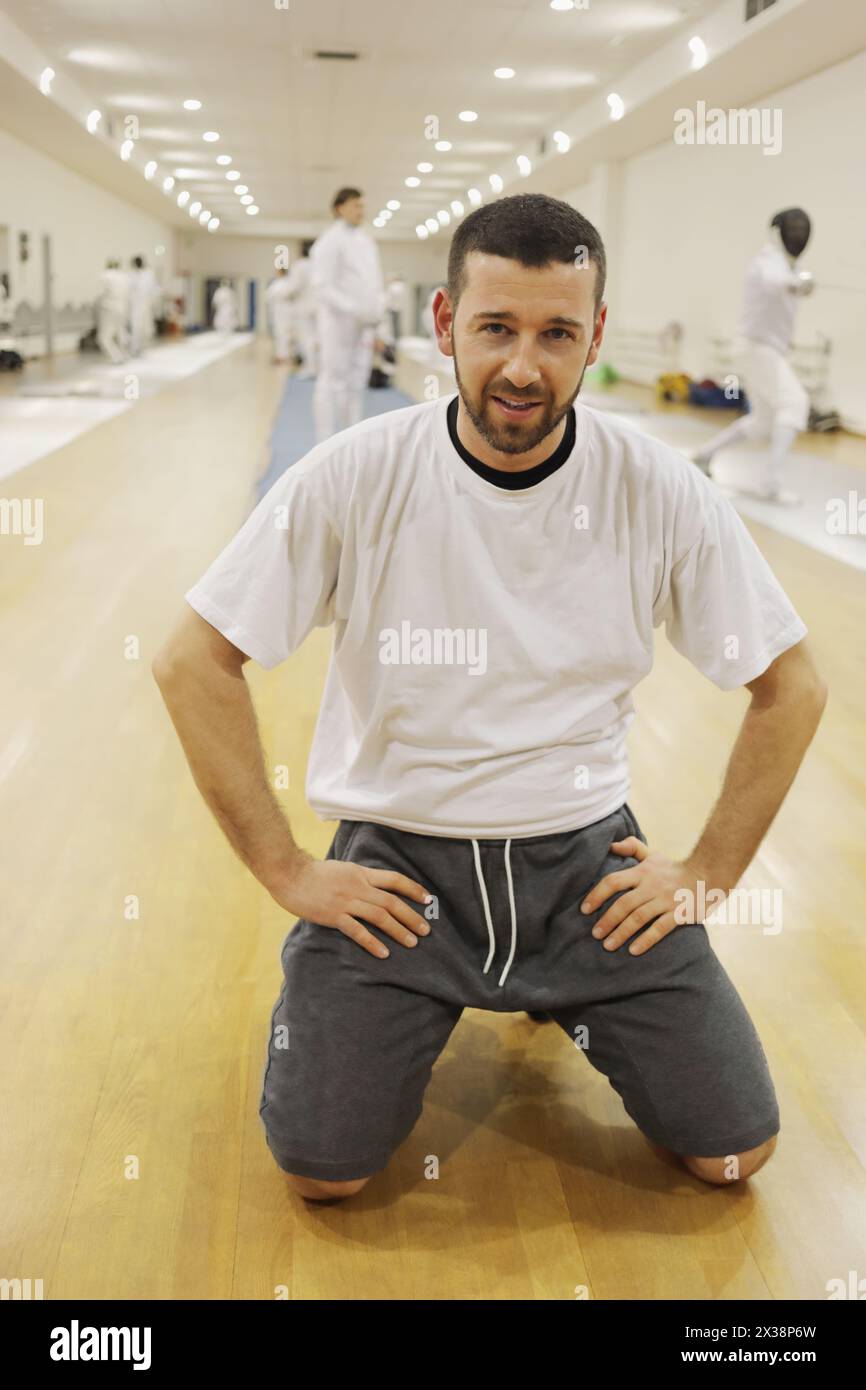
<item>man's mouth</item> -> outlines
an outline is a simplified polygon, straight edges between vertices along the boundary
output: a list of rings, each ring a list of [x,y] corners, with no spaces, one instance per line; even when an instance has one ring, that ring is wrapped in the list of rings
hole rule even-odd
[[[518,398],[511,398],[495,395],[491,398],[496,402],[502,414],[511,419],[522,419],[531,415],[544,403],[538,400],[525,401]]]

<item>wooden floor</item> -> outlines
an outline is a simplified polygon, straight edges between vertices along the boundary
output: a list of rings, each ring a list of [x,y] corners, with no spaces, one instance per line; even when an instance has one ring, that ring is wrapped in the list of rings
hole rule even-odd
[[[4,536],[0,618],[4,679],[0,782],[3,811],[0,1018],[0,1277],[42,1278],[45,1298],[289,1298],[571,1299],[582,1285],[593,1299],[825,1299],[827,1281],[861,1268],[866,1237],[866,975],[863,940],[866,873],[866,734],[862,715],[866,576],[759,527],[750,528],[806,623],[831,701],[799,778],[744,884],[784,889],[784,931],[714,927],[711,938],[760,1030],[779,1094],[783,1128],[775,1157],[754,1179],[733,1189],[716,1189],[655,1159],[610,1088],[556,1027],[468,1010],[434,1073],[421,1122],[386,1170],[346,1204],[316,1209],[289,1194],[265,1144],[257,1111],[271,1008],[280,987],[279,951],[289,921],[232,854],[195,789],[148,666],[182,604],[182,594],[249,512],[283,378],[260,343],[149,399],[7,481],[4,495],[44,498],[45,541],[38,547]],[[713,801],[748,696],[717,692],[659,637],[656,669],[637,691],[631,802],[650,842],[674,857],[689,850]],[[330,642],[320,631],[274,673],[247,666],[270,762],[291,767],[285,804],[299,840],[323,854],[335,827],[320,823],[303,803],[303,774]],[[428,1154],[440,1158],[439,1180],[424,1179]]]

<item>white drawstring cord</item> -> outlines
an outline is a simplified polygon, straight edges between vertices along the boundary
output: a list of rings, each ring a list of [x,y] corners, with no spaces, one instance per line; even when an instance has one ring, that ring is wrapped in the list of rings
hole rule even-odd
[[[489,954],[482,973],[487,973],[495,953],[495,937],[493,929],[486,886],[481,868],[479,850],[477,841],[472,839],[476,872],[481,890],[486,922],[488,930],[490,945]]]
[[[516,913],[510,862],[510,839],[506,841],[505,852],[505,862],[509,893],[512,931],[511,950],[504,970],[499,981],[500,988],[504,983],[514,958],[516,947]]]
[[[482,972],[487,973],[494,957],[496,944],[486,887],[481,867],[478,843],[474,838],[472,842],[476,872],[481,892],[490,945],[488,957]],[[505,863],[509,894],[512,933],[510,954],[499,980],[499,987],[503,986],[510,970],[516,950],[516,911],[510,862],[510,838],[505,845]]]

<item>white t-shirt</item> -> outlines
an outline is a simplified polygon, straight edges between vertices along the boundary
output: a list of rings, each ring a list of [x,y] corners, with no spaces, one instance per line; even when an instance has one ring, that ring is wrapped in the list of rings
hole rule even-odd
[[[565,464],[530,488],[506,491],[476,474],[452,447],[445,398],[367,419],[316,446],[278,480],[186,598],[228,640],[269,670],[285,659],[314,627],[334,624],[334,645],[307,773],[307,801],[321,818],[374,821],[417,833],[459,837],[524,837],[581,828],[615,811],[630,795],[626,737],[634,715],[631,691],[652,668],[654,627],[664,621],[672,644],[715,684],[726,691],[759,676],[780,653],[801,640],[807,631],[732,505],[700,471],[671,449],[578,402],[575,445]]]
[[[791,343],[799,299],[790,289],[799,284],[797,272],[792,269],[784,253],[770,242],[750,262],[745,279],[738,331],[743,338],[768,345],[785,355]]]

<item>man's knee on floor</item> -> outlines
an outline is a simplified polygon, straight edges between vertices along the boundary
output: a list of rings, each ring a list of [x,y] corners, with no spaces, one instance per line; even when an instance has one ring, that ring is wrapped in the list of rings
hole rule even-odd
[[[764,1143],[754,1148],[740,1153],[717,1157],[706,1157],[682,1155],[682,1162],[694,1175],[709,1183],[725,1186],[749,1177],[758,1171],[768,1161],[776,1146],[778,1136],[774,1135]]]
[[[294,1192],[308,1200],[321,1201],[336,1200],[352,1196],[361,1190],[370,1179],[366,1177],[342,1181],[330,1181],[314,1179],[286,1172],[288,1184]]]

